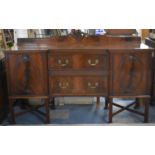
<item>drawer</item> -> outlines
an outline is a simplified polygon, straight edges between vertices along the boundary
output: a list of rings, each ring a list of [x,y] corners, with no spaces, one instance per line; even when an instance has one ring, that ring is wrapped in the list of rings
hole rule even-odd
[[[106,69],[107,71],[108,63],[108,55],[106,54],[82,54],[84,53],[76,54],[66,54],[61,53],[57,54],[49,54],[49,58],[48,62],[50,70],[51,69],[82,69],[80,68],[85,69]]]
[[[95,76],[90,77],[86,76],[51,76],[49,79],[50,90],[50,94],[56,96],[61,94],[62,95],[69,95],[74,96],[72,95],[78,96],[83,95],[81,96],[98,95],[107,95],[108,89],[108,81],[106,76],[99,76],[101,77]]]

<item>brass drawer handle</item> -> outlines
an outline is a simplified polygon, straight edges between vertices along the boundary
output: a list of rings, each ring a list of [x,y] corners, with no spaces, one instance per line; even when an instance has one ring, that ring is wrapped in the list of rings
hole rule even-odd
[[[23,57],[23,61],[26,62],[30,61],[30,59],[29,55],[25,54],[21,57]]]
[[[69,83],[67,82],[59,82],[59,86],[61,89],[65,89],[69,87]]]
[[[133,55],[129,55],[129,60],[131,61],[135,61],[136,60],[136,56]]]
[[[88,64],[92,66],[96,66],[99,62],[99,60],[97,58],[94,63],[93,63],[91,59],[88,59]]]
[[[69,64],[69,60],[67,59],[64,60],[64,64],[61,59],[58,59],[58,64],[63,67],[68,65]]]
[[[94,85],[90,82],[88,82],[88,87],[92,89],[96,89],[99,85],[98,81],[97,83],[96,81]]]

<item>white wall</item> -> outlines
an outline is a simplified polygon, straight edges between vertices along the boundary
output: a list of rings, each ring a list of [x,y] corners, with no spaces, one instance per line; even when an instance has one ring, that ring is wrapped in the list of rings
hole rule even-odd
[[[14,29],[14,35],[15,47],[17,44],[17,38],[28,38],[28,33],[27,29]]]

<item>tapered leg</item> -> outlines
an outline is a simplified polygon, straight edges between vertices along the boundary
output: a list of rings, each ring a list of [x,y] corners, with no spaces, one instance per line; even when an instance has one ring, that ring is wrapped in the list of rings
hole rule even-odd
[[[56,109],[55,104],[55,102],[54,97],[51,97],[50,100],[50,108],[52,109]]]
[[[96,101],[96,108],[99,108],[100,104],[100,98],[101,97],[97,96]]]
[[[29,104],[29,100],[27,99],[22,99],[20,100],[21,104],[20,105],[21,109],[26,109]]]
[[[108,109],[108,101],[109,103],[108,97],[105,97],[105,105],[104,109]]]
[[[49,99],[45,99],[45,109],[46,115],[46,119],[45,123],[48,123],[46,124],[50,123],[49,112]]]
[[[10,118],[11,124],[16,124],[14,111],[13,104],[14,104],[14,100],[13,99],[9,99],[9,106]]]
[[[112,102],[112,98],[110,98],[109,101],[109,123],[112,123],[112,115],[113,109]]]
[[[136,103],[134,107],[134,109],[138,109],[140,106],[139,98],[136,98],[136,102],[135,100]]]
[[[145,99],[145,102],[147,102],[143,105],[145,106],[144,110],[145,108],[144,113],[144,123],[147,123],[148,122],[149,108],[149,103],[147,99]]]
[[[154,100],[151,98],[150,103],[151,106],[154,106],[155,104]]]

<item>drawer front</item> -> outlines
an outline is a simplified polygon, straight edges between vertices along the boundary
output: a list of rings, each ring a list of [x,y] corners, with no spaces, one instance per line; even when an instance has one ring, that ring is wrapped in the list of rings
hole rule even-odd
[[[48,94],[47,77],[48,73],[47,72],[47,57],[46,53],[36,52],[38,53],[28,53],[30,52],[25,53],[21,53],[13,52],[15,53],[10,53],[6,55],[7,59],[7,71],[8,81],[9,95],[46,95]]]
[[[84,96],[95,95],[107,95],[108,90],[107,81],[107,77],[102,76],[100,77],[95,76],[89,77],[85,76],[81,77],[83,76],[53,76],[48,80],[50,80],[49,85],[50,83],[50,94],[56,96],[61,94],[62,95],[67,95],[72,96],[76,95],[76,96],[80,95]]]
[[[49,54],[49,59],[48,64],[49,62],[49,68],[52,69],[84,69],[106,69],[107,71],[108,63],[108,55],[106,54],[75,54],[66,54],[60,53],[58,54]]]

